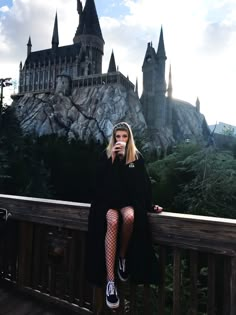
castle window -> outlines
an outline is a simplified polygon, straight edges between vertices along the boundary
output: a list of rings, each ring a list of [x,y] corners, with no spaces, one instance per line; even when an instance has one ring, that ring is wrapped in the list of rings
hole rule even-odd
[[[149,55],[147,55],[145,61],[149,63],[152,61],[152,57]]]

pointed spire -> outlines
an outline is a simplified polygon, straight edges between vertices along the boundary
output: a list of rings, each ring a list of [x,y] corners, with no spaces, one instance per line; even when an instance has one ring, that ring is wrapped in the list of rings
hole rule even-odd
[[[115,59],[113,51],[113,49],[111,55],[108,69],[108,73],[112,72],[116,72],[116,66]]]
[[[80,0],[77,0],[77,11],[79,15],[82,13],[83,9],[82,4]]]
[[[200,102],[198,97],[197,96],[196,104],[196,108],[197,112],[200,112]]]
[[[31,37],[29,35],[29,39],[27,45],[27,58],[31,52],[32,45],[31,41]]]
[[[55,17],[53,32],[52,40],[51,44],[52,42],[52,48],[55,49],[59,46],[59,39],[58,30],[58,26],[57,11]]]
[[[99,37],[103,42],[104,42],[102,34],[98,17],[94,0],[86,0],[86,2],[83,11],[81,7],[77,2],[77,7],[78,13],[81,12],[80,14],[80,18],[79,25],[76,32],[74,39],[74,43],[77,43],[79,40],[79,36],[83,34],[84,35],[91,35]],[[78,9],[79,6],[79,11]]]
[[[28,46],[32,47],[31,38],[29,35],[29,39],[27,45]]]
[[[168,98],[172,98],[173,87],[172,86],[172,77],[171,64],[170,66],[169,71],[169,75],[168,90],[167,88],[168,94]]]
[[[157,57],[166,59],[166,55],[164,41],[163,30],[162,26],[161,29],[160,34],[158,47],[157,52]]]
[[[138,96],[138,78],[136,78],[135,92]]]

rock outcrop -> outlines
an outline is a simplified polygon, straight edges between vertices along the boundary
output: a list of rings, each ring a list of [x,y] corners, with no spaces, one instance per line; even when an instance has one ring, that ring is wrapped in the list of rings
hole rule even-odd
[[[172,101],[172,123],[168,126],[164,127],[159,130],[148,130],[146,122],[142,110],[142,105],[136,93],[130,89],[127,89],[119,84],[88,87],[74,88],[71,96],[65,96],[61,93],[57,94],[32,94],[28,93],[13,102],[19,120],[24,133],[33,133],[39,136],[50,134],[56,134],[88,141],[92,139],[103,142],[109,139],[114,124],[120,121],[126,121],[131,124],[133,130],[135,135],[141,141],[142,149],[148,151],[154,148],[166,148],[171,145],[186,138],[192,138],[194,137],[203,138],[207,133],[208,128],[203,115],[196,111],[196,108],[190,104],[179,101]]]

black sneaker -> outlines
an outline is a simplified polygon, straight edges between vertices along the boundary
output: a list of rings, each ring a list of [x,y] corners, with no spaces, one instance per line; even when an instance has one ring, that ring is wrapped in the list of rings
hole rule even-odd
[[[106,288],[106,303],[108,307],[114,309],[119,307],[119,298],[117,294],[117,290],[114,282],[112,281],[108,281]]]
[[[120,280],[124,282],[128,280],[129,275],[128,275],[126,263],[126,259],[122,258],[119,258],[118,261],[118,275],[120,279]]]

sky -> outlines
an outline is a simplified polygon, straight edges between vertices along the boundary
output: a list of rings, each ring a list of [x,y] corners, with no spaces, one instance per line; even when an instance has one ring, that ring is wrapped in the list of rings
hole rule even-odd
[[[198,96],[200,103],[200,111],[205,115],[208,125],[222,122],[236,126],[236,0],[99,0],[95,0],[97,10],[105,43],[105,48],[103,62],[103,72],[107,72],[110,56],[113,48],[118,69],[134,83],[138,77],[140,97],[142,90],[142,66],[148,42],[152,42],[153,46],[157,49],[161,27],[163,27],[164,40],[167,58],[166,63],[166,79],[168,84],[168,71],[171,64],[172,74],[173,97],[189,102],[194,105]],[[20,61],[24,62],[26,58],[28,39],[31,35],[32,51],[42,50],[50,48],[55,15],[56,11],[58,16],[59,40],[59,46],[69,45],[73,43],[73,38],[79,22],[79,18],[76,8],[77,0],[0,0],[0,78],[11,77],[14,83],[12,87],[4,88],[5,102],[9,93],[16,93]]]

